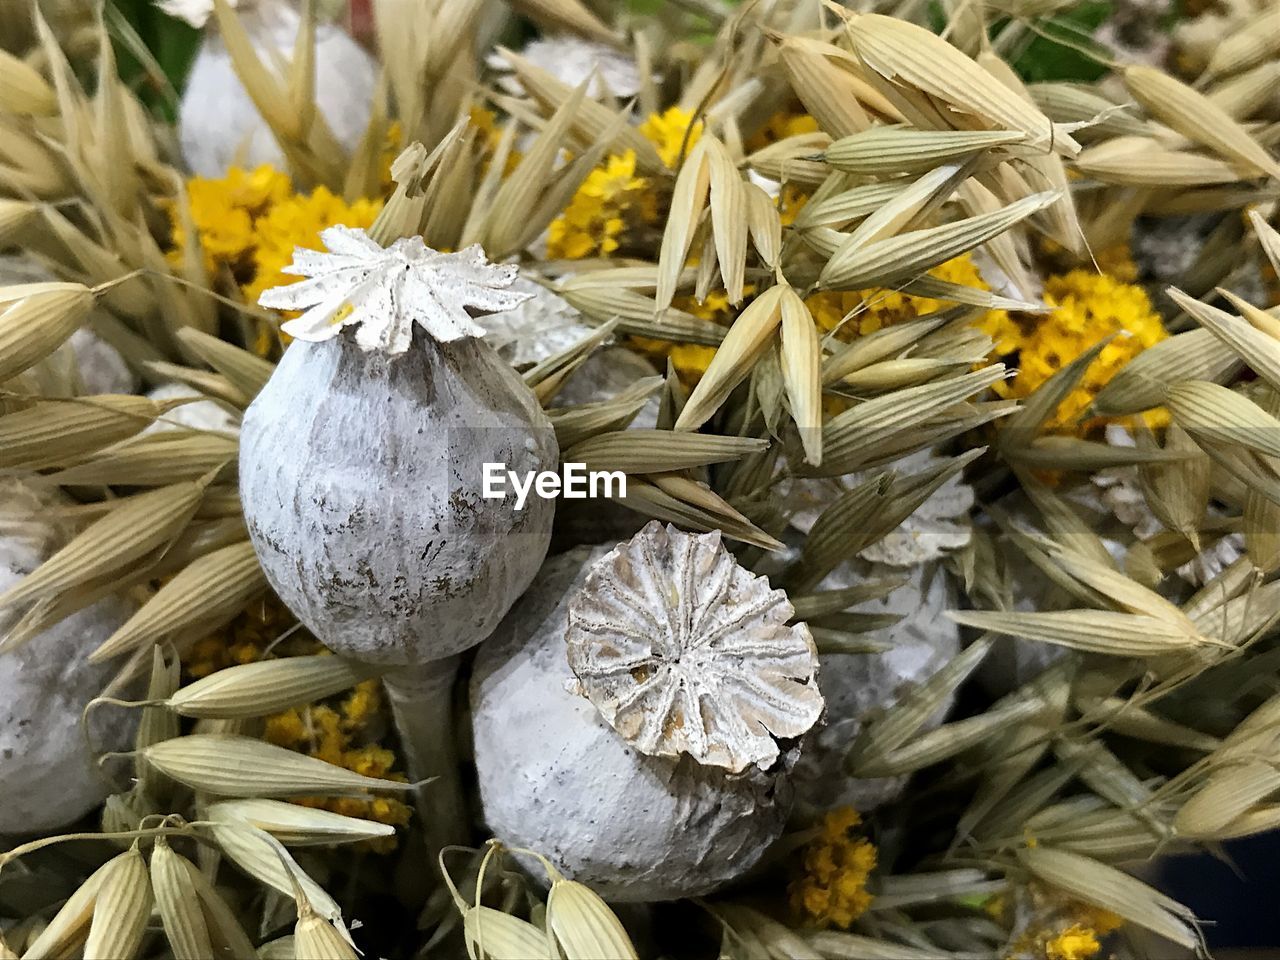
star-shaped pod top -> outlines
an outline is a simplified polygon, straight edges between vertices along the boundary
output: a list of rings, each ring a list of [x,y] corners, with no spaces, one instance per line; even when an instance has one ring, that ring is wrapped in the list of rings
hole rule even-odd
[[[599,560],[569,606],[568,657],[582,692],[619,733],[644,754],[673,757],[686,753],[700,763],[739,773],[753,764],[766,769],[780,756],[777,740],[800,737],[816,723],[824,709],[816,680],[817,652],[804,624],[787,624],[795,612],[782,591],[771,589],[767,580],[743,568],[722,544],[719,532],[696,535],[654,522]]]
[[[485,335],[472,314],[508,310],[528,299],[528,294],[509,290],[517,274],[516,266],[491,264],[477,244],[451,254],[430,249],[420,237],[398,239],[385,249],[362,230],[339,225],[325,229],[320,235],[328,252],[297,248],[286,273],[306,277],[303,282],[264,290],[258,301],[264,307],[306,311],[283,325],[282,330],[297,339],[316,342],[334,338],[342,327],[357,324],[356,342],[364,351],[381,350],[392,355],[405,353],[412,340],[412,325],[416,322],[433,338],[441,343]]]

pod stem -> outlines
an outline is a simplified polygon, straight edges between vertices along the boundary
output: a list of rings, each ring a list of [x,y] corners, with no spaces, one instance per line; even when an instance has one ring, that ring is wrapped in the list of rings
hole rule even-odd
[[[416,807],[429,858],[427,862],[434,868],[441,850],[447,846],[466,842],[469,835],[469,818],[458,769],[452,692],[461,657],[456,656],[419,666],[399,668],[385,676],[383,680],[403,750],[410,778],[415,781],[431,780],[416,791]]]

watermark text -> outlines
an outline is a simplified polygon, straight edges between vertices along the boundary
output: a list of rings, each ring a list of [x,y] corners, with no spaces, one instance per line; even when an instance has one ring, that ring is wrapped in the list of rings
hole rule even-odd
[[[509,491],[515,494],[515,510],[523,509],[531,492],[542,498],[589,499],[626,496],[626,475],[620,471],[589,471],[584,463],[568,462],[562,464],[560,472],[550,471],[533,471],[522,474],[508,469],[505,463],[485,462],[483,466],[482,496],[486,499],[506,499]]]

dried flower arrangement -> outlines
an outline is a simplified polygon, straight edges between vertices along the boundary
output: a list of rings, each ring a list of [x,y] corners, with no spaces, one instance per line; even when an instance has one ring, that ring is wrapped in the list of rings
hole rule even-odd
[[[1144,864],[1278,828],[1280,553],[1280,122],[1277,6],[1261,0],[1187,9],[1173,30],[1154,29],[1151,4],[1122,2],[1087,44],[1065,4],[524,0],[250,0],[165,0],[156,6],[191,25],[200,50],[180,95],[129,18],[79,0],[43,0],[0,9],[0,537],[0,957],[233,958],[821,958],[1079,960],[1203,953],[1202,918],[1143,879]],[[486,498],[482,467],[533,474],[576,463],[626,479],[603,500]],[[1052,76],[1048,49],[1084,57],[1091,79]]]

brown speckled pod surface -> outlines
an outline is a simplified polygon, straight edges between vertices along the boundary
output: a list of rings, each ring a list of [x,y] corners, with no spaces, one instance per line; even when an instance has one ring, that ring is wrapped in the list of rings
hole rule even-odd
[[[549,543],[554,504],[532,495],[518,512],[513,498],[483,500],[483,463],[498,462],[517,472],[555,469],[558,453],[553,433],[535,398],[493,348],[474,338],[442,344],[416,329],[411,347],[399,356],[359,350],[349,332],[320,343],[295,341],[244,417],[240,460],[241,494],[249,531],[271,585],[295,614],[330,648],[363,661],[399,665],[428,663],[465,650],[490,633],[538,570]]]

